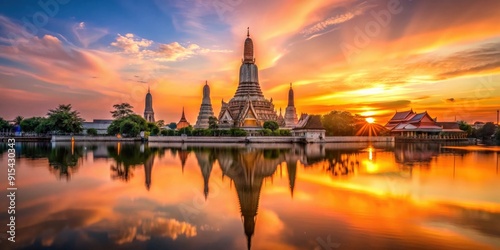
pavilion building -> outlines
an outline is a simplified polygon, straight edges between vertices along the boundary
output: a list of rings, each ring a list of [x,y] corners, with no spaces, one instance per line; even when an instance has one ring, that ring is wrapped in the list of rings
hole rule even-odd
[[[107,130],[113,121],[114,120],[108,119],[93,119],[93,121],[91,122],[84,122],[82,123],[83,131],[84,134],[87,134],[89,128],[90,129],[94,129],[96,130],[98,135],[103,135],[107,134]]]
[[[432,118],[427,112],[417,113],[411,109],[410,111],[397,112],[388,122],[384,127],[390,131],[391,135],[401,138],[407,138],[440,139],[462,139],[466,138],[466,132],[460,130],[457,122],[440,122],[438,123],[436,118]]]
[[[322,124],[320,115],[314,115],[302,114],[296,126],[292,130],[292,136],[302,137],[305,142],[320,142],[324,140],[326,132]]]
[[[154,113],[152,105],[152,95],[151,95],[149,87],[148,88],[148,93],[146,94],[145,103],[144,119],[149,122],[155,122]]]
[[[223,101],[220,113],[218,117],[220,128],[227,128],[235,127],[249,130],[262,128],[265,121],[277,121],[278,117],[274,109],[274,105],[271,100],[267,100],[263,94],[259,84],[258,73],[258,69],[255,63],[253,42],[247,30],[247,37],[244,44],[244,53],[242,63],[240,67],[239,82],[236,92],[233,98],[227,103]]]
[[[408,110],[410,111],[397,112],[388,122],[385,127],[390,131],[392,135],[398,136],[417,137],[419,136],[424,137],[430,136],[437,135],[441,132],[442,128],[437,125],[435,121],[426,111],[422,113],[417,113],[412,110]]]
[[[194,128],[201,128],[205,129],[209,128],[209,119],[210,117],[214,117],[214,114],[211,102],[210,95],[210,88],[207,81],[206,81],[205,85],[203,88],[203,96],[202,103],[201,105],[199,114],[195,125]]]

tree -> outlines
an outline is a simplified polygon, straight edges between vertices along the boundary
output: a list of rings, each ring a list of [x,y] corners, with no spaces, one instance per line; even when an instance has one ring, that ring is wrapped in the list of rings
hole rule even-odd
[[[175,130],[177,128],[177,124],[174,122],[172,122],[168,125],[167,125],[170,129]]]
[[[36,133],[41,134],[45,134],[49,133],[52,129],[52,126],[50,121],[46,118],[42,118],[40,121],[40,123],[36,126],[35,131]]]
[[[114,120],[107,129],[107,134],[110,135],[116,135],[120,133],[120,125],[123,120],[124,119],[117,119],[119,120]]]
[[[122,104],[117,104],[113,105],[114,111],[110,111],[110,114],[111,112],[113,118],[118,119],[123,118],[129,115],[133,114],[132,108],[134,107],[129,104],[130,103],[120,103]]]
[[[218,121],[216,117],[212,116],[210,116],[208,120],[209,128],[210,129],[212,129],[213,130],[218,128]]]
[[[148,122],[147,125],[147,131],[151,132],[150,133],[150,135],[158,135],[160,133],[160,129],[158,125],[156,124],[158,123]]]
[[[139,127],[140,131],[147,131],[148,129],[147,121],[142,117],[136,114],[131,114],[124,118],[126,119],[135,122]]]
[[[496,128],[495,124],[492,122],[487,122],[482,128],[478,130],[477,134],[479,138],[488,139],[490,139],[492,135],[494,135]]]
[[[15,117],[13,121],[14,121],[14,125],[20,125],[24,118],[25,117],[20,116],[16,116],[18,117]]]
[[[35,132],[35,129],[42,123],[45,118],[39,117],[30,117],[32,118],[27,118],[22,120],[20,124],[21,128],[24,132]]]
[[[130,114],[126,116],[116,119],[112,122],[108,128],[107,133],[110,135],[115,135],[120,133],[124,133],[130,136],[134,137],[138,135],[142,131],[150,131],[148,128],[148,124],[146,120],[140,116],[136,114]],[[125,123],[131,123],[136,126],[129,125],[122,125]],[[156,126],[153,122],[151,126]],[[137,129],[137,134],[136,132]]]
[[[9,123],[9,122],[5,120],[1,117],[0,118],[0,131],[8,130],[9,132],[12,128],[12,127]]]
[[[271,129],[265,128],[261,130],[260,129],[260,134],[263,136],[271,136],[273,131]]]
[[[125,119],[120,125],[120,133],[123,134],[124,134],[130,137],[137,137],[141,131],[139,125],[131,120]]]
[[[287,129],[281,129],[279,130],[280,136],[291,136],[291,131]]]
[[[459,121],[458,123],[460,131],[461,130],[467,132],[467,136],[471,136],[472,134],[473,129],[471,125],[464,121]]]
[[[52,109],[47,113],[48,117],[49,125],[52,131],[56,131],[64,133],[79,133],[83,131],[82,123],[84,120],[80,116],[79,112],[72,110],[71,104],[63,105],[65,104],[60,104],[56,109]]]
[[[87,134],[91,136],[96,136],[98,133],[96,129],[94,128],[91,128],[87,129]]]
[[[357,115],[353,116],[350,112],[342,111],[332,111],[327,114],[322,116],[322,124],[326,131],[326,135],[331,136],[352,136],[356,134],[356,133],[364,123],[363,118]]]
[[[499,144],[500,146],[500,128],[497,128],[496,135],[495,133],[495,137],[497,144]]]
[[[244,130],[240,128],[232,128],[229,130],[229,134],[232,136],[238,137],[242,137],[247,136],[247,132]]]
[[[192,134],[193,128],[190,124],[189,126],[179,129],[179,134],[185,134],[189,136],[193,135]]]
[[[279,124],[275,121],[265,121],[263,125],[263,128],[266,129],[271,129],[269,130],[274,131],[278,129],[279,129]]]
[[[165,130],[163,130],[161,131],[161,135],[166,136],[174,136],[176,131],[175,130],[167,129]]]

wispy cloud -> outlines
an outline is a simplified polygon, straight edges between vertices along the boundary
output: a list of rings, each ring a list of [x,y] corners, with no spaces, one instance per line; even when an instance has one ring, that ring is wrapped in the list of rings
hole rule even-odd
[[[335,29],[333,26],[346,22],[356,17],[356,16],[364,14],[367,10],[375,6],[370,4],[367,2],[363,2],[353,7],[351,10],[344,11],[343,13],[334,15],[329,17],[306,28],[299,32],[305,37],[307,37],[307,40],[311,39],[318,36],[325,34],[331,31],[333,31],[328,29]],[[327,32],[323,31],[328,30]]]
[[[74,34],[81,44],[86,48],[90,45],[98,41],[106,35],[108,34],[108,30],[103,28],[90,27],[84,22],[80,22],[73,25],[73,29],[72,29]]]
[[[446,54],[440,54],[439,51],[432,51],[428,53],[418,55],[414,55],[410,59],[411,63],[407,63],[402,66],[405,72],[411,72],[417,74],[421,74],[425,73],[432,76],[432,80],[440,80],[447,79],[469,75],[474,75],[493,70],[500,69],[500,40],[496,39],[495,41],[484,43],[477,43],[473,45],[469,45],[467,48],[457,49],[454,52]]]

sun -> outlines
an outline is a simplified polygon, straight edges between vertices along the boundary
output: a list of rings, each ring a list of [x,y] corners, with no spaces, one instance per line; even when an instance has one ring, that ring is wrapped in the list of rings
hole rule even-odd
[[[369,118],[365,118],[366,122],[371,124],[375,122],[375,119],[371,117],[367,117]]]

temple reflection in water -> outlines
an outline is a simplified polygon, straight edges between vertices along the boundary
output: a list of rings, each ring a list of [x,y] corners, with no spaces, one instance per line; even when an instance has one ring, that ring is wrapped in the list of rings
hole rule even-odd
[[[244,231],[247,238],[247,245],[249,250],[251,246],[251,239],[254,233],[260,195],[262,186],[264,179],[272,176],[276,170],[277,166],[283,161],[283,157],[278,154],[266,157],[266,150],[246,149],[238,152],[220,153],[217,158],[224,175],[228,176],[234,183],[238,196],[244,228]]]
[[[227,204],[230,208],[239,209],[238,213],[230,209],[228,216],[241,216],[237,226],[241,232],[235,234],[236,239],[245,240],[245,248],[259,248],[266,239],[264,232],[269,234],[269,208],[274,205],[268,201],[276,198],[275,193],[269,193],[277,184],[286,188],[286,197],[279,198],[287,207],[272,207],[282,221],[287,223],[287,209],[301,210],[301,204],[312,203],[324,217],[326,212],[321,207],[334,201],[337,213],[350,214],[344,207],[343,199],[349,198],[348,208],[359,209],[366,206],[352,207],[352,202],[363,193],[386,196],[404,200],[444,199],[447,203],[443,209],[451,209],[463,215],[461,220],[453,223],[466,228],[470,219],[477,224],[476,228],[487,235],[500,235],[500,231],[494,227],[486,225],[478,219],[475,213],[483,214],[483,206],[495,206],[495,200],[487,199],[493,195],[474,196],[470,175],[482,182],[476,185],[493,187],[498,179],[498,152],[476,152],[469,150],[460,150],[436,144],[333,144],[217,145],[104,143],[100,145],[60,143],[53,145],[21,144],[18,151],[21,157],[34,160],[47,158],[48,171],[53,179],[71,182],[80,181],[78,176],[89,169],[85,167],[91,162],[105,163],[108,176],[114,183],[119,183],[122,190],[127,187],[131,197],[156,197],[167,204],[182,190],[197,190],[202,196],[199,202],[206,204],[212,202],[215,211]],[[122,209],[126,214],[135,209],[140,209],[134,214],[141,223],[134,224],[135,218],[124,217],[132,230],[121,237],[120,223],[102,221],[96,225],[110,231],[110,237],[120,244],[125,244],[156,235],[157,228],[167,223],[176,229],[167,235],[184,235],[176,242],[181,242],[182,237],[200,239],[208,228],[218,228],[218,221],[225,218],[211,214],[215,219],[210,221],[198,207],[193,217],[181,217],[176,208],[157,214],[163,207],[148,208],[152,203],[146,199],[135,202],[123,200]],[[331,189],[324,199],[325,193],[316,195],[317,189],[307,189],[308,182],[324,185]],[[449,217],[435,212],[431,218],[442,220]],[[216,188],[223,188],[222,193],[234,194],[234,200],[221,196],[221,190]],[[490,218],[499,219],[495,211],[487,213]],[[483,159],[483,163],[474,167],[476,157]],[[357,215],[349,220],[356,225]],[[145,230],[143,225],[149,225],[153,229]],[[346,196],[346,190],[356,191]],[[285,198],[295,202],[287,204]],[[468,204],[467,208],[461,207],[462,203]],[[304,216],[295,213],[294,218]],[[32,163],[35,168],[40,163]],[[304,198],[313,197],[311,201]],[[152,224],[151,220],[159,220]]]

